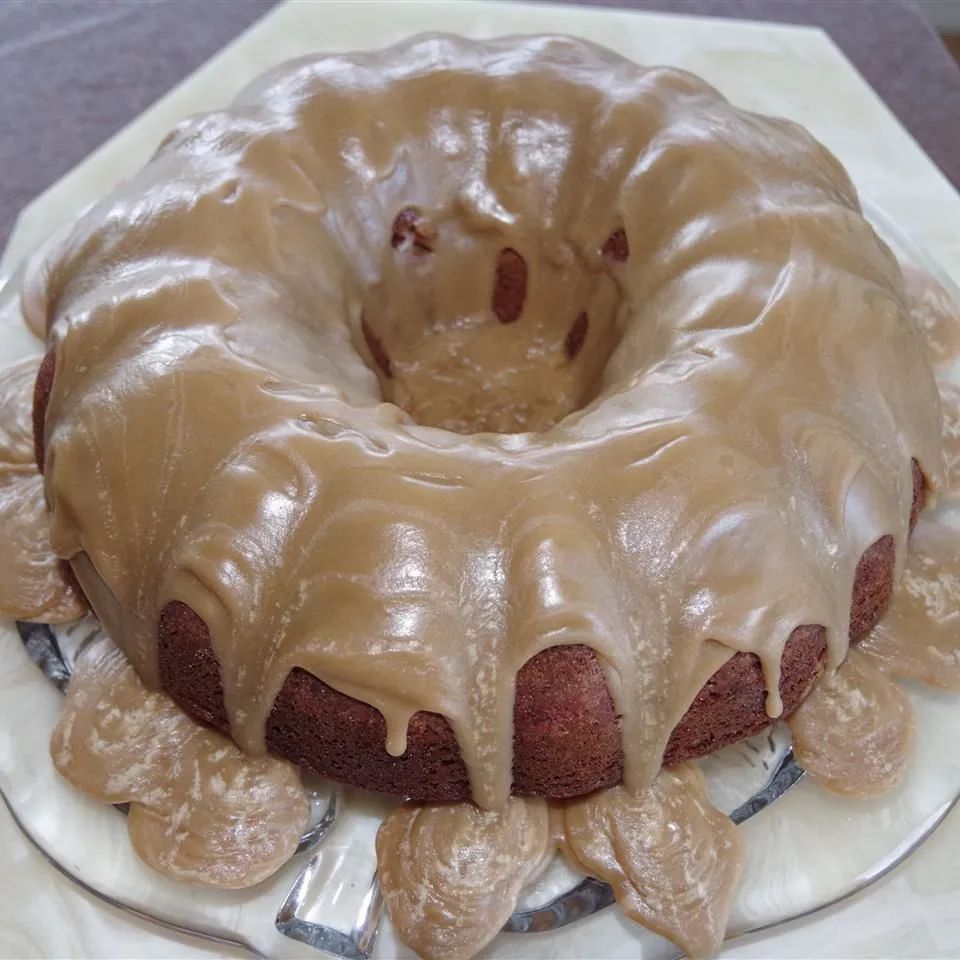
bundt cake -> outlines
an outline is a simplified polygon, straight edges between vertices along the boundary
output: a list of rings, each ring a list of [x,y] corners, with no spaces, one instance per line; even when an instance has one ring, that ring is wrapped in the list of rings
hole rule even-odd
[[[749,736],[794,709],[886,605],[912,522],[941,477],[939,405],[933,375],[906,311],[900,267],[865,219],[843,167],[798,125],[738,110],[706,83],[678,69],[644,69],[587,43],[553,36],[482,41],[428,35],[373,54],[314,57],[283,66],[248,87],[229,109],[184,121],[144,169],[87,212],[61,246],[32,268],[23,299],[29,321],[49,332],[35,393],[35,440],[51,513],[53,546],[141,677],[254,753],[270,750],[331,778],[424,801],[471,798],[492,809],[514,794],[568,798],[620,782],[640,787],[659,770]]]

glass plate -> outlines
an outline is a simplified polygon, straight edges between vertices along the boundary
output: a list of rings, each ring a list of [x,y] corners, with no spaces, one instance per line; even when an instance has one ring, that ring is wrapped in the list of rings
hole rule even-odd
[[[124,812],[80,795],[55,773],[48,752],[48,738],[59,713],[61,694],[50,678],[65,682],[73,653],[99,629],[95,620],[88,618],[53,633],[42,627],[26,628],[22,639],[12,623],[0,622],[5,654],[0,663],[0,793],[22,832],[62,873],[100,899],[159,924],[257,956],[318,957],[317,949],[348,958],[415,956],[397,941],[384,915],[376,881],[373,835],[392,801],[318,781],[309,783],[315,814],[299,853],[273,877],[248,891],[203,891],[164,879],[138,860],[127,839]],[[715,804],[740,820],[746,854],[744,876],[730,917],[729,937],[768,928],[828,906],[863,889],[901,862],[936,828],[960,795],[960,711],[953,695],[906,683],[917,717],[917,747],[910,773],[899,789],[877,801],[849,801],[833,797],[800,776],[789,754],[789,735],[783,726],[712,756],[701,763]],[[632,924],[611,908],[607,886],[574,874],[560,860],[525,894],[508,930],[493,941],[480,956],[495,958],[668,958],[680,955],[674,945]],[[869,217],[900,259],[929,270],[960,303],[960,295],[949,277],[872,205],[866,205]],[[12,311],[0,309],[0,344],[15,321]],[[0,304],[12,294],[9,287],[0,293]]]

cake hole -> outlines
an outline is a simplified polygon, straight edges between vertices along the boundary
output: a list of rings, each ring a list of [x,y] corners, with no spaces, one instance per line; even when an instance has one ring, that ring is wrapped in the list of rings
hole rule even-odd
[[[361,320],[361,330],[367,347],[375,363],[386,378],[392,378],[393,374],[391,360],[379,337],[372,331],[364,316]]]
[[[565,337],[564,346],[565,353],[568,359],[572,361],[580,352],[584,344],[588,330],[589,320],[587,313],[581,310]]]
[[[351,331],[355,349],[378,380],[380,400],[402,409],[410,422],[465,435],[542,433],[593,402],[604,388],[602,373],[623,334],[617,321],[625,295],[611,270],[588,252],[568,244],[531,244],[521,252],[505,237],[489,246],[490,236],[477,237],[475,225],[445,218],[442,256],[419,260],[396,250],[414,247],[418,213],[406,206],[397,217],[391,245],[381,243],[382,270],[376,283],[364,290]]]
[[[626,262],[629,257],[629,246],[626,234],[622,227],[612,233],[604,243],[601,252],[603,257],[609,260],[620,263]]]
[[[436,229],[421,213],[417,208],[410,206],[400,211],[395,218],[392,226],[391,245],[395,250],[411,250],[415,253],[428,253],[433,251],[436,234]]]
[[[527,265],[523,257],[513,248],[503,248],[497,257],[492,298],[492,311],[499,321],[504,324],[514,323],[521,317],[527,290]]]

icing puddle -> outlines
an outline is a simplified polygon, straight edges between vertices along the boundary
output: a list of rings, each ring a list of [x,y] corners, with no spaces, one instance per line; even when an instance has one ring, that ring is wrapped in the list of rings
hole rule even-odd
[[[845,662],[833,676],[823,679],[788,721],[792,736],[795,756],[800,765],[822,786],[837,795],[864,798],[882,795],[899,783],[906,772],[913,744],[914,726],[912,710],[906,694],[859,650],[851,650]]]
[[[555,850],[546,802],[512,797],[500,811],[485,811],[469,803],[403,805],[387,817],[379,829],[376,844],[380,883],[390,915],[400,939],[426,960],[472,957],[496,935],[514,911],[521,889],[546,867]]]
[[[893,676],[913,679],[931,686],[960,692],[960,539],[955,529],[921,520],[915,529],[903,577],[885,616],[862,643],[859,649],[869,661]]]
[[[621,785],[563,805],[563,851],[572,865],[611,884],[621,910],[635,922],[672,940],[691,957],[705,957],[715,952],[723,941],[727,920],[742,870],[741,838],[732,822],[709,804],[703,777],[694,765],[662,770],[651,787],[633,794]]]
[[[634,793],[619,785],[573,801],[559,804],[513,797],[500,812],[484,811],[469,803],[401,806],[383,822],[376,840],[380,882],[398,937],[426,960],[471,957],[492,940],[515,909],[521,889],[538,877],[558,847],[574,869],[609,882],[624,913],[637,923],[673,940],[692,957],[710,956],[721,944],[742,867],[740,836],[732,822],[709,804],[703,777],[694,765],[662,771],[650,787]]]
[[[295,766],[273,757],[247,757],[228,738],[191,720],[167,695],[147,690],[123,654],[103,637],[83,650],[69,685],[62,713],[51,739],[51,753],[57,770],[81,791],[111,803],[130,802],[128,829],[133,848],[146,863],[173,879],[223,888],[249,887],[271,875],[294,854],[309,817],[309,803]]]
[[[940,502],[950,502],[960,497],[960,384],[940,376],[960,359],[960,307],[938,281],[924,270],[909,266],[904,268],[904,275],[911,314],[923,336],[929,358],[937,373],[943,420],[942,433],[943,451],[946,469],[946,483],[940,494]]]
[[[54,555],[50,545],[50,519],[44,496],[44,482],[35,465],[32,417],[33,390],[40,358],[28,358],[0,372],[0,475],[0,529],[3,535],[3,549],[0,553],[0,611],[11,618],[52,623],[70,622],[83,615],[87,607],[65,578],[63,562]]]
[[[960,497],[960,386],[951,382],[939,383],[943,418],[943,447],[946,466],[947,483],[942,498],[946,503]]]
[[[908,265],[903,270],[906,292],[912,315],[919,328],[927,347],[931,363],[938,371],[950,367],[960,354],[960,308],[948,291],[932,276],[925,270]]]

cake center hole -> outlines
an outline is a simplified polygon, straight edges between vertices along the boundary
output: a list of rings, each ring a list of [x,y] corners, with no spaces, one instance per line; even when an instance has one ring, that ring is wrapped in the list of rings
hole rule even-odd
[[[447,222],[440,226],[414,207],[400,210],[390,227],[381,281],[365,297],[356,341],[363,358],[378,379],[383,399],[402,408],[418,423],[463,434],[540,432],[593,401],[599,391],[604,369],[619,339],[618,313],[623,300],[618,275],[629,255],[623,230],[614,230],[591,258],[576,254],[568,245],[551,250],[521,249],[519,244],[492,245]]]

